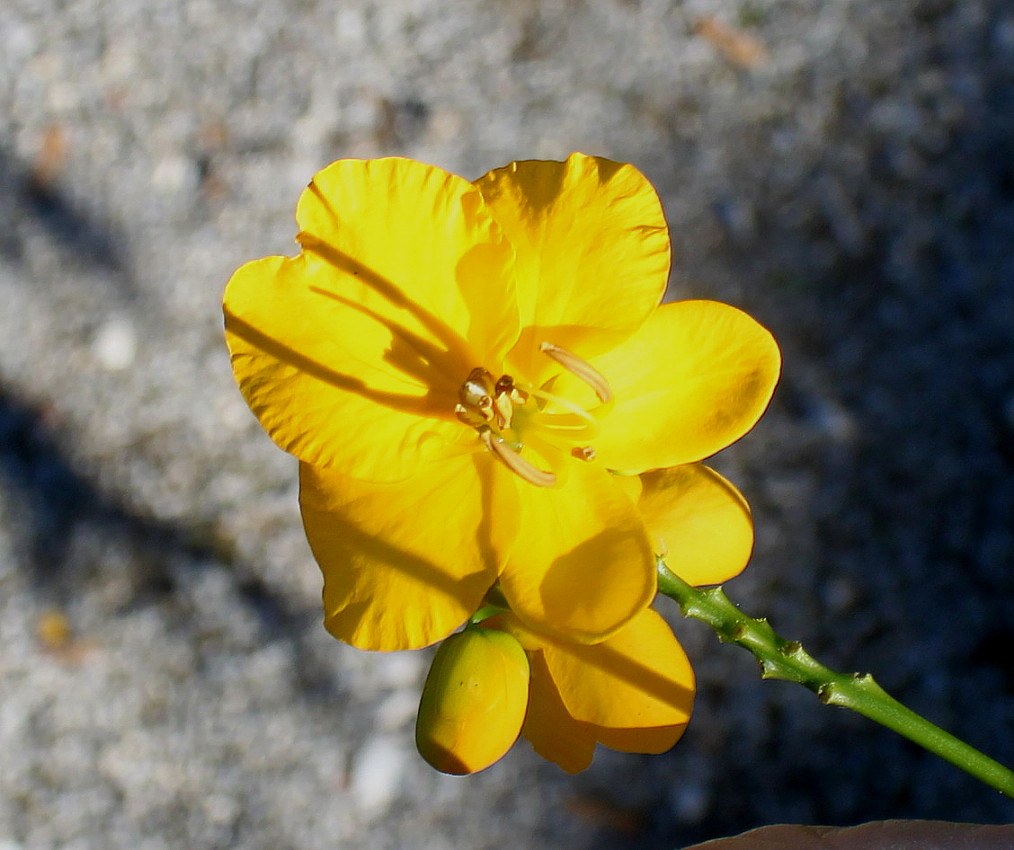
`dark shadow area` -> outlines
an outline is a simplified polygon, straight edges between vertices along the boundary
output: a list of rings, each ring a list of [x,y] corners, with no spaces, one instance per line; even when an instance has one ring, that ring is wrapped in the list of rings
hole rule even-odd
[[[747,600],[729,592],[750,613],[768,614],[786,637],[802,639],[816,657],[845,670],[861,665],[902,701],[1007,765],[1014,764],[1014,666],[1009,649],[1014,607],[1014,156],[1014,68],[994,56],[1004,4],[987,4],[988,12],[970,24],[958,2],[924,2],[891,48],[904,56],[901,75],[878,84],[863,74],[841,85],[823,153],[795,180],[772,140],[785,125],[766,128],[752,159],[743,158],[730,181],[756,212],[757,230],[748,238],[728,233],[715,260],[725,272],[751,282],[744,306],[774,331],[785,351],[785,372],[770,415],[772,453],[750,461],[762,495],[751,499],[762,539],[766,523],[811,530],[810,540],[792,539],[780,552],[760,552],[751,569],[764,592]],[[845,825],[877,818],[932,818],[993,823],[1014,819],[1014,803],[871,723],[803,701],[767,723],[761,740],[738,741],[735,727],[716,758],[706,816],[692,826],[674,824],[660,801],[658,822],[638,839],[636,847],[674,847],[780,821]],[[765,477],[815,481],[814,500],[797,506],[763,494]],[[730,682],[728,693],[702,691],[697,717],[747,697]],[[887,109],[902,110],[904,120],[884,121]],[[955,28],[967,33],[964,41],[944,36]],[[669,763],[678,775],[681,747]]]
[[[39,228],[74,264],[103,273],[125,296],[132,297],[134,293],[123,251],[123,233],[100,211],[85,207],[68,196],[59,185],[58,173],[61,166],[62,153],[55,151],[47,153],[45,144],[34,164],[21,161],[4,145],[0,143],[0,258],[17,263],[23,262],[28,249],[25,227]]]
[[[76,471],[60,446],[59,435],[48,422],[53,411],[31,407],[0,385],[0,482],[27,516],[27,539],[21,541],[28,553],[32,584],[44,604],[64,607],[80,592],[83,584],[101,580],[102,565],[69,557],[74,535],[84,526],[125,545],[132,554],[130,584],[133,591],[123,611],[159,603],[176,596],[180,564],[198,568],[211,562],[224,565],[233,575],[237,594],[255,615],[265,640],[279,640],[299,644],[309,622],[319,623],[319,610],[298,610],[231,553],[227,544],[217,539],[213,529],[190,529],[141,514]],[[295,677],[305,698],[324,701],[334,706],[339,695],[332,675],[315,665],[312,653],[297,648],[293,655],[299,664]],[[193,615],[182,599],[176,599],[180,630],[193,629]]]

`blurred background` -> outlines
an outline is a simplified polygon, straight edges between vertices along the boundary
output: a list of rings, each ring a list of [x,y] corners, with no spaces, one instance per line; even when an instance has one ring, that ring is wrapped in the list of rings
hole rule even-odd
[[[1014,757],[1014,6],[1003,0],[240,0],[2,0],[0,17],[0,848],[162,848],[671,848],[773,822],[844,824],[895,816],[995,823],[1014,820],[1014,803],[858,716],[824,706],[797,685],[759,681],[753,659],[662,603],[700,674],[697,714],[680,746],[658,758],[600,751],[591,769],[572,779],[519,744],[501,764],[467,780],[436,775],[414,753],[411,728],[428,652],[374,655],[338,645],[320,627],[319,578],[297,519],[295,463],[269,443],[235,390],[221,333],[220,293],[233,268],[253,257],[294,251],[294,201],[314,171],[335,158],[406,154],[472,178],[517,158],[562,158],[575,149],[636,164],[659,189],[671,224],[675,258],[670,297],[716,297],[748,310],[782,342],[785,374],[771,411],[754,432],[715,461],[754,505],[758,542],[752,567],[726,588],[734,599],[834,667],[866,670],[911,707],[1010,765]]]

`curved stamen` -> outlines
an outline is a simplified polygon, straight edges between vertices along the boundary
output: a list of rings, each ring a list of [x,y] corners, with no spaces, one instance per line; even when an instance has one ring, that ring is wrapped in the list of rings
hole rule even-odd
[[[480,432],[480,438],[483,444],[502,462],[513,472],[528,482],[538,486],[551,487],[555,485],[557,478],[555,474],[540,469],[525,459],[502,439],[495,436],[491,430],[487,429]]]
[[[612,400],[613,396],[610,386],[604,377],[588,362],[567,350],[548,342],[543,342],[539,345],[541,351],[590,386],[603,403],[607,403]]]

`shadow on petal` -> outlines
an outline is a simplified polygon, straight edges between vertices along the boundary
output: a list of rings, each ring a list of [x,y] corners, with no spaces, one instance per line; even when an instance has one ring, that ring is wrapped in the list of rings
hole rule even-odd
[[[336,637],[364,649],[384,650],[417,648],[445,638],[473,614],[496,579],[498,559],[490,533],[491,489],[486,472],[493,466],[490,458],[481,455],[459,457],[427,465],[424,472],[401,483],[377,484],[352,479],[335,471],[300,465],[300,501],[307,538],[325,577],[324,601],[326,624]]]
[[[450,598],[460,599],[474,583],[474,575],[454,576],[443,570],[438,563],[390,543],[378,536],[365,533],[354,524],[345,520],[340,515],[331,515],[335,537],[341,537],[343,550],[351,557],[360,558],[402,574],[413,582]],[[329,556],[334,557],[334,549]]]
[[[556,558],[546,570],[538,589],[549,627],[559,627],[562,632],[570,632],[577,640],[582,635],[598,640],[627,621],[651,598],[654,577],[646,570],[637,570],[633,567],[649,558],[650,554],[642,535],[632,535],[628,528],[606,528]]]
[[[619,728],[595,727],[598,742],[609,748],[620,752],[658,754],[668,751],[678,742],[686,730],[688,723],[669,726],[638,728]]]
[[[595,645],[585,645],[560,641],[552,641],[553,649],[562,654],[571,656],[584,665],[595,668],[665,704],[688,714],[694,698],[695,690],[668,678],[646,665],[604,643]]]
[[[471,572],[449,573],[438,563],[365,533],[350,523],[334,518],[333,534],[342,538],[342,544],[334,544],[322,550],[318,541],[310,543],[325,576],[324,598],[325,624],[334,636],[359,648],[384,651],[421,648],[445,638],[461,625],[479,606],[496,576],[481,565],[473,564]],[[336,559],[347,566],[335,566]]]
[[[386,328],[391,334],[391,347],[384,355],[383,359],[395,368],[431,389],[440,383],[434,379],[434,368],[447,380],[447,391],[455,390],[462,380],[462,362],[449,351],[441,349],[406,327],[349,298],[311,285],[309,292],[331,299],[345,307],[358,312]]]
[[[444,412],[445,404],[442,398],[438,400],[433,392],[420,396],[389,392],[372,389],[360,378],[340,372],[307,356],[288,345],[270,336],[234,314],[227,314],[227,322],[230,333],[278,361],[320,381],[342,390],[356,394],[382,405],[398,410],[423,416],[433,416],[437,411]]]
[[[368,286],[392,305],[406,311],[439,341],[446,346],[447,352],[460,361],[468,362],[474,357],[467,342],[447,324],[407,296],[404,290],[385,277],[348,254],[306,232],[301,232],[297,238],[305,251],[312,253],[339,271],[351,276]],[[327,204],[321,195],[321,203]],[[312,190],[317,188],[311,183]]]

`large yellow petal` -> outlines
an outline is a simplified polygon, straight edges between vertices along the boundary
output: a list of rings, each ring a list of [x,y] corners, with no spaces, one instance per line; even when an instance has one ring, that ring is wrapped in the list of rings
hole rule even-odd
[[[604,646],[573,646],[530,630],[512,614],[498,615],[482,625],[510,632],[529,653],[532,677],[528,713],[523,731],[537,752],[571,773],[582,771],[591,763],[595,742],[622,752],[661,753],[671,748],[685,732],[692,706],[695,680],[689,662],[665,623],[650,608],[637,616]],[[588,716],[617,721],[625,725],[614,728],[574,717],[575,708]],[[561,687],[580,690],[577,696],[569,692],[570,706],[561,694]],[[661,719],[666,725],[649,725]],[[618,705],[611,702],[618,697],[622,702]]]
[[[545,340],[587,357],[614,346],[640,326],[661,298],[667,282],[670,259],[668,229],[657,193],[635,167],[576,153],[564,161],[522,161],[493,171],[476,181],[496,219],[517,251],[518,298],[524,330],[512,357],[528,380],[535,380],[552,366],[537,350]]]
[[[423,460],[424,448],[445,442],[460,429],[452,414],[459,386],[473,368],[482,364],[499,375],[500,361],[518,335],[512,249],[489,214],[479,192],[466,181],[431,166],[400,159],[338,161],[319,173],[301,198],[297,210],[303,254],[294,259],[270,257],[238,269],[224,292],[226,332],[237,380],[252,409],[274,440],[301,460],[370,480],[396,480],[410,475]]]
[[[656,591],[655,567],[647,533],[634,503],[606,470],[594,463],[573,461],[565,484],[547,489],[521,482],[517,484],[520,505],[516,537],[503,569],[500,584],[512,610],[526,623],[537,631],[583,641],[599,640],[615,631],[649,603]]]
[[[489,523],[494,515],[501,539],[510,540],[516,511],[513,489],[492,487],[496,473],[493,458],[481,453],[431,463],[415,476],[402,482],[381,484],[361,482],[334,471],[300,464],[300,502],[307,539],[324,575],[324,625],[337,638],[359,648],[385,651],[418,648],[445,638],[472,615],[495,580],[501,556],[491,537]]]
[[[688,658],[662,617],[650,608],[644,610],[613,636],[600,644],[585,645],[559,640],[546,643],[543,650],[547,666],[568,712],[576,719],[611,729],[652,728],[684,725],[689,721],[695,690],[694,674]]]
[[[522,729],[522,734],[540,756],[556,764],[571,775],[587,769],[593,759],[596,741],[593,726],[574,719],[564,705],[541,652],[534,652],[529,655],[531,670],[528,711]]]
[[[411,312],[424,328],[433,322],[435,335],[443,333],[442,324],[460,334],[472,349],[473,358],[490,358],[470,366],[482,365],[498,373],[499,360],[515,340],[519,329],[514,276],[514,251],[490,213],[480,193],[468,181],[436,167],[408,159],[394,157],[371,160],[339,160],[319,172],[299,200],[296,216],[301,231],[298,238],[306,251],[314,253],[346,275],[345,283],[355,292],[356,303]],[[382,283],[393,283],[398,292],[389,293],[367,274],[378,276]]]
[[[748,562],[753,547],[753,528],[749,506],[737,489],[718,473],[700,463],[650,472],[642,476],[643,489],[638,505],[658,552],[663,555],[670,570],[691,585],[719,584],[739,574]]]
[[[628,472],[638,472],[696,462],[728,446],[752,428],[767,407],[780,371],[780,352],[771,334],[744,312],[728,305],[709,301],[686,301],[661,305],[631,339],[591,362],[608,379],[616,397],[615,407],[604,420],[602,433],[594,443],[600,461],[608,467]]]
[[[273,257],[247,264],[236,272],[226,292],[226,334],[238,383],[254,413],[277,444],[300,459],[372,480],[396,480],[410,475],[425,458],[426,449],[450,441],[462,426],[445,418],[457,399],[453,383],[436,373],[414,379],[390,366],[384,357],[397,346],[393,332],[364,313],[314,290],[306,259]]]

